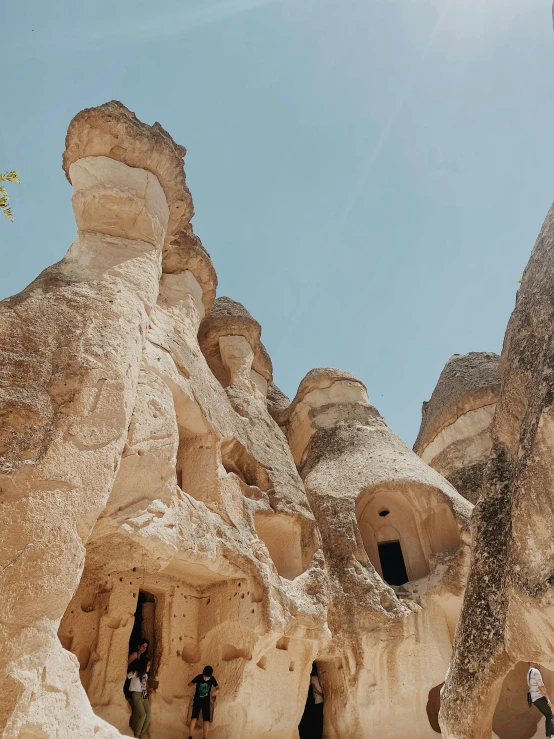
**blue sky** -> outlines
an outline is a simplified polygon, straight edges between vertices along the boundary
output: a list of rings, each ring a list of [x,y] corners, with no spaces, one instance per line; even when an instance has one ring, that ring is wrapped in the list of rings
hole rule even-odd
[[[349,369],[367,384],[371,399],[396,433],[411,445],[419,428],[421,403],[429,397],[443,365],[453,353],[490,350],[499,352],[521,274],[553,196],[554,47],[550,7],[546,0],[142,0],[95,0],[91,2],[29,0],[0,4],[4,69],[0,123],[0,170],[17,169],[23,184],[10,186],[15,223],[0,220],[0,298],[18,292],[44,268],[62,257],[75,235],[69,188],[60,166],[68,121],[81,109],[118,98],[148,124],[157,120],[188,150],[185,169],[196,207],[194,226],[213,259],[219,278],[219,293],[242,302],[263,325],[263,339],[273,359],[275,381],[291,397],[305,373],[316,365]]]

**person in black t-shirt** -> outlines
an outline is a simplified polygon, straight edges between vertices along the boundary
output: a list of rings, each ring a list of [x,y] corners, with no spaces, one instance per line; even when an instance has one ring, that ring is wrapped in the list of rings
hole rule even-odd
[[[213,668],[210,666],[205,666],[202,673],[198,675],[187,685],[190,687],[195,686],[195,693],[193,701],[193,705],[189,739],[192,739],[192,734],[195,728],[197,719],[202,711],[203,727],[203,739],[207,739],[210,723],[210,696],[213,690],[214,695],[218,694],[219,689],[217,681],[213,676]]]

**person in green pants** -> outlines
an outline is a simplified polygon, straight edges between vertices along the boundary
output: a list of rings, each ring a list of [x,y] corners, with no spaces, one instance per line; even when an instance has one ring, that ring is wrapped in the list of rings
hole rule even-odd
[[[130,722],[130,726],[136,738],[143,738],[151,720],[151,713],[148,695],[148,675],[151,663],[149,659],[143,655],[129,665],[127,677],[130,681],[128,694],[132,710]]]

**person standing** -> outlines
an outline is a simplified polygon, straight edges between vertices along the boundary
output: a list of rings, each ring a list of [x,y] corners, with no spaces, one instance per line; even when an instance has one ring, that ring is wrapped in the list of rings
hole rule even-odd
[[[148,639],[142,638],[138,643],[135,649],[130,652],[128,656],[128,672],[131,664],[139,659],[142,655],[146,656],[149,644]],[[130,678],[127,678],[124,683],[123,690],[124,695],[127,701],[131,704],[130,689]]]
[[[217,681],[213,676],[213,668],[209,665],[204,667],[202,674],[197,675],[188,685],[190,687],[195,686],[195,695],[194,695],[189,739],[192,739],[192,734],[195,728],[197,720],[202,712],[203,728],[203,739],[207,739],[211,718],[210,711],[211,707],[210,702],[212,691],[214,696],[218,693],[219,689]]]
[[[527,674],[527,680],[531,701],[544,716],[546,720],[545,725],[547,739],[554,739],[554,718],[551,703],[546,691],[541,673],[539,664],[535,662],[529,662],[529,670]]]
[[[128,658],[128,666],[137,659],[139,659],[142,655],[146,653],[148,649],[149,643],[148,639],[142,637],[137,644],[136,648],[129,653]]]
[[[150,668],[150,660],[144,655],[129,665],[129,671],[127,676],[130,680],[129,691],[129,699],[132,710],[131,718],[129,723],[135,737],[143,738],[151,720],[151,714],[148,696],[148,675]]]

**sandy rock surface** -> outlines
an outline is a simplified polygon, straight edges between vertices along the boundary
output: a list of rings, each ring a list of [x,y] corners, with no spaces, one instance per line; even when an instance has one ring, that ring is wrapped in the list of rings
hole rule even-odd
[[[492,447],[491,427],[500,391],[499,356],[488,352],[472,352],[466,355],[455,355],[447,362],[429,401],[423,403],[421,427],[413,449],[431,466],[447,478],[463,496],[475,504],[480,496],[484,472]]]
[[[302,380],[292,403],[277,387],[259,323],[240,302],[216,296],[217,273],[190,221],[194,210],[182,163],[185,152],[160,125],[146,126],[120,103],[113,102],[80,112],[69,125],[63,166],[72,185],[77,236],[62,261],[46,270],[23,292],[0,303],[0,591],[3,606],[0,621],[0,735],[5,739],[85,739],[130,736],[130,709],[123,692],[128,656],[141,637],[149,640],[152,721],[149,739],[180,739],[188,735],[192,695],[188,682],[210,663],[221,688],[214,705],[211,739],[294,739],[307,736],[310,672],[315,661],[324,695],[325,739],[432,739],[442,727],[448,739],[531,739],[539,717],[519,710],[525,659],[531,656],[554,668],[546,646],[551,638],[551,535],[543,517],[550,512],[553,289],[554,214],[549,215],[526,272],[505,342],[500,386],[497,355],[475,353],[450,359],[427,406],[415,453],[393,434],[370,402],[365,384],[346,370],[315,368]],[[442,708],[440,693],[451,661]],[[458,625],[472,555],[471,575]]]
[[[554,666],[550,644],[552,639],[554,551],[552,547],[553,465],[553,419],[552,412],[554,393],[553,365],[554,289],[554,207],[547,216],[523,276],[515,308],[507,328],[501,362],[501,388],[492,426],[492,451],[486,467],[482,493],[473,515],[473,559],[456,640],[454,657],[445,690],[441,719],[444,734],[450,739],[479,739],[490,736],[492,713],[503,684],[512,671],[518,669],[523,661],[531,659],[552,670]]]

